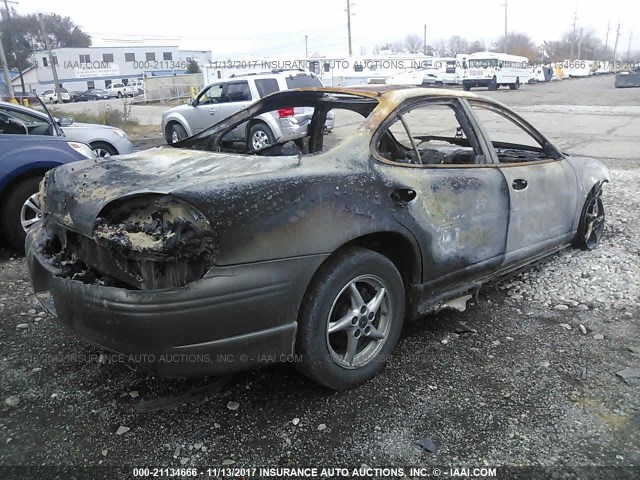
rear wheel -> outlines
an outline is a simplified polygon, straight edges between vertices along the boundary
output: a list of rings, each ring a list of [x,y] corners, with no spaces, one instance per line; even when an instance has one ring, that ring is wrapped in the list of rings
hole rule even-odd
[[[255,124],[250,128],[247,140],[247,150],[251,152],[257,152],[266,148],[274,144],[275,139],[269,127],[264,124]]]
[[[467,83],[464,83],[463,81],[463,90],[466,91],[470,91],[471,89],[471,85]]]
[[[346,389],[367,381],[384,368],[386,359],[396,345],[400,336],[405,312],[405,292],[401,276],[393,263],[381,254],[363,248],[353,247],[340,252],[324,264],[314,278],[307,291],[300,312],[296,350],[302,357],[302,362],[296,365],[301,372],[319,384],[334,389]]]
[[[517,78],[515,83],[513,84],[509,84],[509,88],[512,90],[516,90],[520,88],[520,83],[519,78]]]
[[[24,246],[26,235],[26,231],[42,219],[42,214],[37,193],[42,176],[26,178],[14,186],[10,191],[3,206],[2,215],[2,224],[6,238],[12,247],[13,247],[19,252],[24,252]]]
[[[498,86],[497,82],[497,78],[494,76],[488,86],[488,89],[492,91],[493,91],[497,90]]]

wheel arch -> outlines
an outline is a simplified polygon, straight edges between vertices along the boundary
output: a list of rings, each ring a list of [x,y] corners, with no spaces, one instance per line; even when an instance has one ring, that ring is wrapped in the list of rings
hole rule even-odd
[[[406,313],[410,316],[413,311],[414,299],[414,285],[421,283],[422,273],[422,257],[416,241],[405,234],[394,231],[379,231],[359,236],[343,244],[336,249],[321,262],[311,276],[298,307],[298,313],[305,297],[314,280],[325,264],[344,251],[352,247],[362,247],[377,252],[390,260],[398,270],[403,281],[406,299]]]
[[[17,185],[26,180],[31,178],[42,177],[50,170],[56,166],[56,165],[47,168],[45,167],[40,167],[20,172],[11,178],[2,188],[0,192],[5,198],[13,189]],[[5,205],[0,205],[0,212],[4,212]]]
[[[191,136],[192,134],[191,130],[187,122],[181,117],[175,116],[167,118],[164,128],[165,141],[170,133],[170,129],[173,124],[177,124],[184,128],[187,136]]]

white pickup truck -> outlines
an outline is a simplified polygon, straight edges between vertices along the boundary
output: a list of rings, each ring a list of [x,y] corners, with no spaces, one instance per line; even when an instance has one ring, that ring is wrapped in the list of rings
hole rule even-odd
[[[122,83],[113,83],[106,87],[105,89],[108,93],[110,97],[116,97],[120,98],[130,96],[128,97],[133,97],[135,92],[134,92],[133,88]]]

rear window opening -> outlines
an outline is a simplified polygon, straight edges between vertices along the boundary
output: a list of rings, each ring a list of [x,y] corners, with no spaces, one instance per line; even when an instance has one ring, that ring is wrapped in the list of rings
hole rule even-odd
[[[230,117],[227,120],[173,146],[179,148],[187,147],[203,150],[266,156],[286,156],[305,155],[327,152],[355,133],[379,103],[376,99],[350,94],[336,94],[319,91],[298,92],[286,91],[267,98]],[[252,143],[253,136],[259,129],[266,130],[267,143]],[[307,79],[318,80],[308,75],[301,75]],[[264,140],[265,135],[258,133],[258,137]],[[271,131],[279,131],[276,138]]]
[[[323,87],[322,82],[316,77],[312,75],[302,73],[295,75],[287,76],[286,79],[287,89],[309,88],[313,88],[311,87],[319,88]]]

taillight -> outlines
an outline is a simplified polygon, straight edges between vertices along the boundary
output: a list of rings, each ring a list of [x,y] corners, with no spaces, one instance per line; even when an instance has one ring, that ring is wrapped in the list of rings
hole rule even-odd
[[[290,117],[294,115],[294,109],[293,107],[290,107],[286,108],[278,109],[278,114],[280,118]]]

